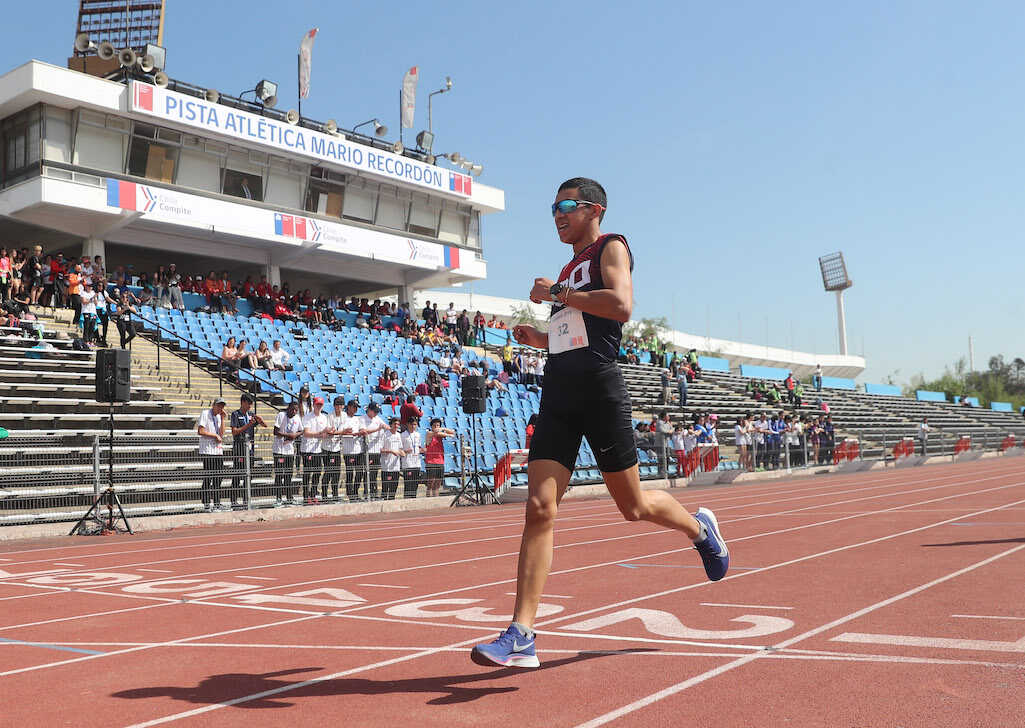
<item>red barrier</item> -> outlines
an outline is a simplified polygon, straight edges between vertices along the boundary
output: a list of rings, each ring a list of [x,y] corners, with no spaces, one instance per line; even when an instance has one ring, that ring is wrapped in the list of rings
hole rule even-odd
[[[959,438],[954,447],[954,454],[956,455],[971,449],[971,441],[970,436],[964,435]]]
[[[847,443],[844,441],[835,446],[833,453],[833,465],[839,464],[842,461],[847,460]]]
[[[893,449],[893,454],[895,459],[899,459],[903,457],[907,457],[914,454],[914,442],[913,438],[904,438],[896,443]]]
[[[1015,447],[1017,444],[1014,435],[1009,435],[1001,442],[1001,452],[1005,452],[1009,449]]]
[[[710,472],[715,471],[718,467],[720,459],[719,449],[718,445],[700,445],[702,468],[703,472]]]

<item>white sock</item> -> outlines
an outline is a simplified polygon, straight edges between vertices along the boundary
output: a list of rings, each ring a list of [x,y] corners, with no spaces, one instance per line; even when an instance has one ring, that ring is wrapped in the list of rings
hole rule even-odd
[[[698,536],[692,539],[694,543],[698,543],[705,540],[707,537],[707,529],[706,525],[702,521],[698,521],[700,529]]]
[[[525,637],[529,638],[533,638],[534,634],[533,630],[520,623],[514,622],[510,624],[518,631]]]

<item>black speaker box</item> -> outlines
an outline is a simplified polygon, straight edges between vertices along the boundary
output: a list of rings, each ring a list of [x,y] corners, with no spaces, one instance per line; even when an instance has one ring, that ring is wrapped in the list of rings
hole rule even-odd
[[[95,366],[95,399],[99,402],[111,403],[115,402],[126,403],[130,401],[131,376],[130,351],[123,349],[100,349],[96,351]]]
[[[464,375],[461,380],[462,394],[462,404],[463,412],[467,414],[481,414],[486,412],[487,391],[486,384],[486,377],[482,375]]]

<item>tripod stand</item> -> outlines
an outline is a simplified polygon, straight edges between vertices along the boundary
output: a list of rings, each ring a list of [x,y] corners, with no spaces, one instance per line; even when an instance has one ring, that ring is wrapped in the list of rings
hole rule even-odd
[[[473,440],[473,469],[472,473],[451,503],[449,507],[472,505],[485,505],[489,502],[496,504],[501,504],[497,494],[483,482],[479,472],[478,461],[477,414],[473,414],[471,418],[471,428]]]
[[[108,403],[109,407],[108,414],[109,433],[108,448],[108,487],[96,497],[91,507],[75,525],[68,535],[76,535],[105,534],[119,532],[133,533],[124,511],[120,500],[114,488],[114,474],[113,470],[114,456],[114,402],[111,398]],[[119,526],[114,515],[115,505],[123,526]],[[107,378],[108,388],[111,384],[114,376],[112,372]],[[107,508],[107,514],[105,519],[101,514],[103,506]]]

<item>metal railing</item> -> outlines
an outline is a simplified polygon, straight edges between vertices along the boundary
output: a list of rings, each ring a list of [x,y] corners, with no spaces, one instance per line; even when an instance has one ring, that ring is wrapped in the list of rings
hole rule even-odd
[[[131,316],[153,327],[155,331],[153,342],[157,352],[156,368],[159,372],[161,368],[161,352],[163,348],[160,333],[164,332],[170,335],[178,344],[180,350],[184,342],[186,365],[186,389],[191,390],[191,373],[193,350],[197,356],[202,352],[212,357],[215,364],[212,369],[202,368],[209,373],[213,373],[217,377],[219,385],[219,394],[223,397],[223,387],[225,378],[231,371],[238,372],[244,371],[234,363],[224,359],[217,353],[162,325],[158,321],[146,317],[138,313],[132,313]],[[270,379],[259,375],[255,370],[246,370],[252,374],[252,386],[248,389],[254,396],[260,394],[256,383],[266,384],[283,396],[286,402],[297,397],[291,390],[283,388]],[[240,389],[245,389],[242,385],[242,378],[240,374],[232,383],[233,387],[237,383]],[[149,332],[143,328],[143,332]]]
[[[473,463],[463,456],[457,456],[458,468],[444,467],[440,481],[428,481],[423,462],[397,461],[374,452],[366,436],[343,438],[339,451],[324,451],[297,439],[287,448],[275,448],[270,438],[247,439],[226,434],[220,452],[201,453],[198,434],[148,437],[145,433],[115,434],[112,443],[109,435],[64,435],[19,442],[12,438],[0,442],[0,525],[78,520],[108,486],[115,490],[129,517],[237,509],[246,510],[291,505],[311,505],[425,497],[431,490],[445,491],[445,479],[456,478],[460,488],[465,482]],[[450,479],[448,491],[457,486]]]

